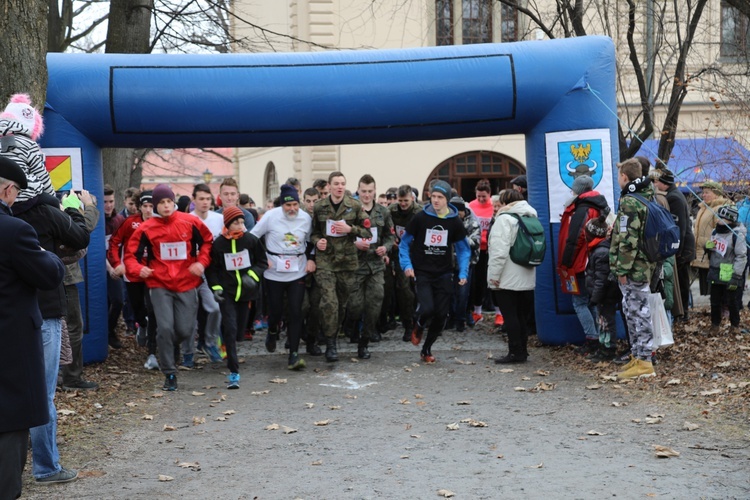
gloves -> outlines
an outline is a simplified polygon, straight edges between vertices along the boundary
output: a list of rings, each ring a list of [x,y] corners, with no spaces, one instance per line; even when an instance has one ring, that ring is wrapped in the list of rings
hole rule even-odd
[[[256,292],[258,285],[258,281],[252,276],[248,273],[244,273],[241,278],[242,284],[242,288],[247,291],[252,295]]]
[[[727,288],[729,292],[730,291],[735,291],[738,289],[740,282],[741,284],[742,276],[740,275],[734,274],[730,280]]]
[[[712,240],[708,240],[705,245],[705,249],[708,250],[713,250],[715,247],[715,242]]]
[[[72,208],[76,210],[81,210],[82,206],[81,202],[75,193],[71,193],[63,197],[62,201],[62,205],[63,209]]]
[[[217,303],[223,303],[225,300],[222,289],[216,289],[218,290],[213,290],[213,296]]]

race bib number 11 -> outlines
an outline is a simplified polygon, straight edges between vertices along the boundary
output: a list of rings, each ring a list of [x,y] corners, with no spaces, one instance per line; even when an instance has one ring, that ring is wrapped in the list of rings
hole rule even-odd
[[[187,260],[187,244],[183,242],[165,243],[160,243],[160,253],[162,260]]]

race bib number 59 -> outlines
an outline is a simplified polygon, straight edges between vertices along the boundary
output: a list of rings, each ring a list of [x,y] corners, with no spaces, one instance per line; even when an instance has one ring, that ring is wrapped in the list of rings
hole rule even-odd
[[[427,246],[434,246],[443,247],[447,246],[448,234],[448,230],[427,229],[424,244]]]

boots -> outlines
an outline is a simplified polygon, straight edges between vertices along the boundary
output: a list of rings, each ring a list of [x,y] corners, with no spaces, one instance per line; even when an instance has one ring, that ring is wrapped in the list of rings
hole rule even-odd
[[[306,343],[306,351],[308,355],[315,356],[319,356],[323,354],[316,341],[316,337],[313,335],[308,335]]]
[[[360,339],[358,346],[358,354],[357,354],[359,359],[370,359],[371,355],[368,349],[368,343],[369,343],[368,339]]]
[[[327,362],[336,362],[339,360],[337,351],[336,340],[335,338],[326,338],[326,344],[325,357]]]
[[[594,353],[586,357],[586,359],[594,363],[605,362],[610,362],[615,358],[616,354],[616,347],[605,347],[604,345],[600,345],[599,349]]]
[[[591,339],[586,339],[584,343],[580,346],[574,349],[574,353],[575,352],[582,355],[587,356],[594,353],[599,347],[599,342],[597,338],[597,340]]]
[[[119,349],[123,347],[123,346],[118,337],[116,333],[114,333],[108,336],[108,345],[114,349]]]
[[[411,334],[413,326],[413,322],[407,322],[405,321],[403,325],[404,327],[404,333],[402,339],[402,341],[406,342],[410,342],[411,340]]]
[[[618,379],[632,379],[646,377],[651,377],[655,376],[655,373],[652,362],[647,361],[636,358],[634,358],[634,362],[631,367],[617,374]]]

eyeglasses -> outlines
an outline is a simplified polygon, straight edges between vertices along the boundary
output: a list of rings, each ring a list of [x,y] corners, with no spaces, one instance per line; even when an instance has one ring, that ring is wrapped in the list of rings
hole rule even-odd
[[[12,187],[16,189],[18,194],[19,192],[20,194],[21,189],[18,185],[14,183],[10,183],[7,187]]]

